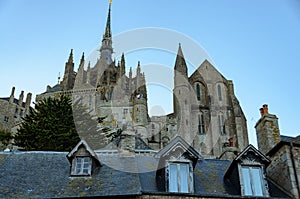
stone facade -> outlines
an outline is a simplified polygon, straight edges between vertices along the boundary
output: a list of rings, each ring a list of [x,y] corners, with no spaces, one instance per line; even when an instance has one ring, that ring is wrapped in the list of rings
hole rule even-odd
[[[156,136],[151,136],[151,140],[156,142],[158,146],[163,146],[166,141],[171,140],[178,135],[182,137],[205,157],[218,157],[228,150],[229,146],[234,147],[235,152],[240,151],[248,145],[248,136],[245,116],[234,93],[233,84],[231,80],[227,80],[211,63],[205,60],[192,75],[188,78],[188,71],[181,44],[179,46],[174,68],[174,86],[173,93],[174,113],[164,116],[151,117],[151,123],[148,127],[149,135],[156,134]]]
[[[268,109],[268,105],[265,104],[260,110],[261,114],[261,117],[258,121],[255,126],[256,130],[258,145],[259,150],[265,154],[268,155],[271,160],[271,162],[267,170],[268,175],[271,180],[278,185],[280,185],[284,191],[285,191],[295,198],[299,198],[300,190],[299,184],[300,180],[300,140],[299,136],[295,138],[283,136],[281,136],[278,124],[278,118],[274,114],[269,114]]]
[[[63,94],[71,95],[74,101],[79,101],[88,108],[92,115],[102,117],[106,117],[105,122],[111,129],[116,129],[121,128],[125,130],[130,126],[143,141],[155,150],[159,150],[171,140],[178,135],[182,136],[185,140],[205,157],[219,157],[224,151],[229,144],[229,139],[232,139],[232,146],[236,147],[237,151],[243,150],[248,144],[248,136],[247,132],[246,119],[234,93],[233,84],[231,80],[227,80],[211,63],[205,60],[192,75],[188,77],[188,70],[181,46],[179,46],[174,68],[174,87],[173,91],[174,113],[162,116],[154,116],[149,119],[147,100],[148,102],[145,74],[141,72],[140,62],[137,63],[136,76],[134,78],[131,67],[127,76],[126,72],[125,54],[122,54],[120,61],[113,61],[112,56],[113,52],[110,14],[111,16],[111,5],[110,3],[108,14],[107,21],[100,49],[100,55],[95,65],[91,67],[91,63],[85,63],[84,53],[81,58],[77,72],[74,71],[73,51],[72,50],[65,65],[65,70],[63,80],[58,84],[53,87],[47,87],[47,91],[35,97],[37,102],[43,98],[48,97],[53,97]]]
[[[13,87],[12,90],[10,97],[8,97],[0,98],[0,129],[3,129],[9,132],[16,132],[18,124],[22,121],[22,117],[24,117],[28,113],[30,106],[32,94],[30,93],[27,94],[26,100],[27,101],[23,102],[24,95],[24,91],[21,91],[21,92],[18,99],[17,100],[14,96],[15,91],[15,87]]]

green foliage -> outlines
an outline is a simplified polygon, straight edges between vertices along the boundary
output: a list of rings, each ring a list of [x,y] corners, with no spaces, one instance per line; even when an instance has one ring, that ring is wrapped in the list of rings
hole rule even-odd
[[[72,103],[71,99],[67,96],[62,95],[60,98],[46,98],[42,100],[37,104],[36,103],[35,109],[31,108],[30,107],[29,114],[25,116],[24,121],[21,125],[15,137],[15,144],[20,147],[24,147],[25,150],[31,150],[54,151],[70,151],[80,140],[80,139],[77,133],[73,117],[72,108]]]
[[[12,132],[8,132],[5,130],[0,130],[0,149],[2,150],[6,148],[6,147],[9,143],[13,137],[11,133]]]

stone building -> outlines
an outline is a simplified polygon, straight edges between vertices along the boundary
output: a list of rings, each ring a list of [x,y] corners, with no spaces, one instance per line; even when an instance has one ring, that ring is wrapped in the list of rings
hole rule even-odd
[[[0,129],[3,129],[9,132],[16,132],[18,124],[22,121],[22,117],[24,117],[28,112],[30,107],[32,94],[30,93],[27,94],[25,102],[23,101],[24,97],[24,91],[21,91],[19,98],[15,98],[15,87],[13,87],[11,93],[10,97],[6,97],[0,98]]]
[[[225,78],[209,61],[205,60],[192,75],[188,76],[188,71],[181,44],[179,46],[174,68],[174,112],[167,115],[148,117],[147,94],[145,75],[141,71],[140,62],[137,66],[136,76],[132,77],[132,68],[126,76],[125,54],[122,55],[120,62],[112,61],[112,39],[110,19],[111,9],[110,3],[107,21],[100,50],[100,56],[94,67],[88,62],[85,70],[85,58],[83,53],[77,72],[74,71],[73,50],[66,63],[63,81],[52,87],[48,86],[46,92],[37,96],[36,101],[49,97],[55,97],[63,94],[71,96],[74,101],[85,105],[93,116],[105,117],[105,125],[113,130],[122,129],[122,133],[112,142],[100,148],[96,145],[104,140],[85,141],[86,136],[98,132],[84,132],[82,139],[70,152],[33,151],[25,152],[18,151],[0,152],[0,198],[158,198],[274,198],[299,198],[299,150],[300,144],[299,137],[294,138],[280,135],[277,116],[269,114],[266,104],[261,110],[262,116],[256,125],[259,150],[249,144],[245,117],[234,92],[232,81]],[[23,91],[18,100],[14,99],[14,88],[11,97],[0,99],[1,107],[10,107],[1,116],[10,113],[16,118],[20,117],[21,109],[25,115],[29,107],[31,94],[28,94],[26,103],[23,103]],[[1,121],[7,121],[8,116]]]
[[[300,137],[291,137],[280,135],[280,132],[278,123],[278,119],[275,114],[270,114],[268,110],[268,105],[265,104],[260,110],[261,114],[261,117],[258,121],[255,126],[256,130],[258,146],[259,150],[269,157],[272,161],[267,170],[267,173],[273,175],[270,175],[270,179],[275,183],[282,186],[282,189],[288,193],[296,198],[300,198],[300,188],[299,184],[300,176]]]
[[[173,100],[174,112],[165,116],[152,116],[148,126],[148,141],[153,149],[160,149],[171,140],[178,135],[182,137],[202,155],[208,157],[218,157],[225,153],[230,145],[232,151],[240,151],[246,147],[249,143],[248,138],[246,119],[238,100],[234,93],[233,82],[226,79],[207,59],[188,77],[188,70],[181,45],[179,44],[178,52],[176,57],[174,69],[174,79]]]
[[[120,61],[112,60],[113,49],[112,44],[111,21],[111,4],[109,4],[109,8],[106,26],[104,32],[100,49],[100,56],[95,65],[91,66],[90,61],[87,65],[87,69],[85,69],[85,58],[83,53],[77,72],[74,71],[73,50],[71,50],[68,60],[65,65],[65,69],[63,79],[60,83],[52,87],[48,86],[46,92],[36,96],[36,102],[47,97],[54,97],[63,94],[70,95],[74,102],[78,101],[87,108],[92,116],[105,117],[105,124],[113,131],[117,129],[126,129],[134,126],[137,135],[146,141],[147,135],[146,127],[149,120],[147,104],[147,93],[144,73],[141,72],[140,62],[137,63],[136,76],[134,76],[131,67],[128,75],[125,74],[126,69],[125,56],[123,53]],[[85,137],[92,137],[86,134],[95,134],[95,132],[79,132],[79,135]]]
[[[188,71],[181,45],[179,46],[174,68],[174,112],[164,116],[156,116],[149,118],[148,111],[146,81],[145,74],[141,72],[140,62],[138,62],[135,77],[133,77],[131,67],[127,76],[126,71],[125,55],[123,53],[120,61],[113,61],[112,57],[113,49],[112,44],[111,21],[111,4],[109,4],[109,10],[105,29],[100,49],[100,55],[95,65],[91,66],[90,62],[85,63],[85,58],[83,53],[77,72],[74,71],[73,53],[72,49],[65,66],[64,77],[60,83],[52,87],[48,86],[46,92],[36,96],[37,103],[40,99],[47,97],[53,97],[63,94],[71,95],[74,101],[78,100],[88,108],[91,114],[95,116],[106,117],[105,122],[109,127],[114,130],[120,128],[125,129],[133,127],[135,134],[154,150],[159,150],[175,137],[180,135],[203,156],[212,157],[218,157],[225,152],[229,145],[236,151],[242,151],[248,144],[248,137],[245,117],[237,99],[235,95],[232,81],[227,79],[209,62],[206,59],[190,77],[187,76]]]

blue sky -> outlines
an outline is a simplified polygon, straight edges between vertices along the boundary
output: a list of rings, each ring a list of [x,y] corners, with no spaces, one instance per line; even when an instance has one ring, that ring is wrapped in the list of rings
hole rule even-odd
[[[249,136],[252,144],[256,144],[254,125],[260,117],[259,110],[262,104],[268,103],[270,113],[278,115],[281,134],[295,136],[300,134],[299,119],[298,115],[299,109],[298,103],[300,96],[299,90],[300,60],[300,3],[296,0],[267,0],[263,1],[255,0],[248,1],[232,0],[197,0],[183,1],[151,0],[114,0],[112,6],[112,31],[114,35],[133,29],[151,27],[166,28],[187,36],[204,48],[209,55],[218,70],[228,79],[233,80],[236,94],[247,118]],[[88,54],[100,44],[106,21],[108,6],[108,0],[91,0],[87,1],[77,0],[0,0],[0,61],[1,65],[0,82],[0,97],[10,96],[12,86],[16,86],[16,97],[22,89],[26,92],[32,92],[34,96],[45,91],[47,85],[56,85],[59,72],[63,74],[64,66],[71,48],[74,49],[74,59],[77,69],[82,52]],[[161,51],[147,53],[129,53],[126,57],[127,66],[135,67],[138,60],[144,65],[159,64],[173,68],[175,59],[175,55]],[[172,111],[172,97],[169,91],[165,89],[165,94],[158,98],[149,99],[153,106],[159,105],[167,113]],[[189,46],[182,45],[185,57],[189,60]],[[176,52],[179,41],[174,39],[174,52]],[[149,90],[160,89],[153,85]],[[189,73],[193,72],[193,67],[189,67]]]

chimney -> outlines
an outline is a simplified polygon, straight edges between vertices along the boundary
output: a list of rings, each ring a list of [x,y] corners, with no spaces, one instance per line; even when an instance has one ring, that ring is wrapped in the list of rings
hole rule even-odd
[[[21,106],[22,106],[24,95],[24,91],[21,91],[21,93],[19,97],[18,105]]]
[[[257,138],[258,148],[261,152],[265,154],[269,152],[275,145],[281,141],[280,132],[279,130],[278,119],[276,116],[277,115],[269,114],[268,109],[268,105],[264,104],[260,110],[261,117],[258,121],[255,126]]]
[[[15,87],[12,87],[12,89],[9,101],[11,103],[15,102],[14,101],[14,97]]]
[[[270,114],[268,112],[268,106],[269,105],[265,104],[264,103],[263,108],[264,115],[266,114]]]
[[[32,97],[32,93],[28,93],[26,99],[26,101],[25,108],[29,108],[30,106],[31,101]]]

